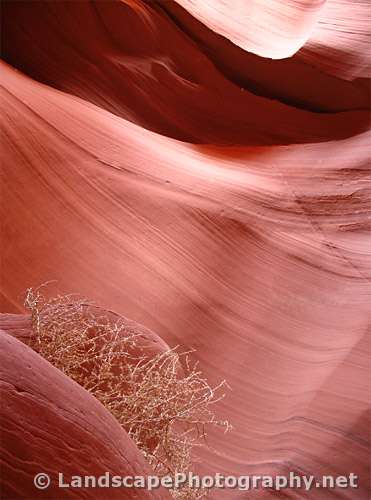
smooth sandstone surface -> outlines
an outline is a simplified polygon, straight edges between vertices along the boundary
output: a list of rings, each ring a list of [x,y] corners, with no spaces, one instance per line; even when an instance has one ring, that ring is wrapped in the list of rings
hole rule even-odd
[[[21,342],[1,330],[0,335],[1,360],[0,371],[1,409],[1,442],[2,448],[1,471],[1,498],[8,500],[23,498],[30,500],[42,498],[48,499],[73,498],[161,499],[170,498],[166,490],[160,489],[152,491],[121,488],[81,488],[77,489],[67,488],[61,489],[57,487],[59,471],[63,473],[63,484],[69,484],[74,476],[92,475],[99,477],[106,472],[121,476],[150,475],[151,471],[141,453],[112,416],[95,398]],[[34,476],[42,471],[51,477],[51,486],[45,490],[37,490],[33,483]]]
[[[141,356],[152,357],[169,350],[169,346],[157,335],[146,327],[120,315],[112,311],[107,310],[95,305],[86,306],[84,314],[94,319],[98,322],[106,322],[107,319],[112,325],[119,324],[122,330],[121,337],[135,335],[136,351],[131,354],[137,357]],[[34,337],[34,333],[30,314],[14,314],[0,313],[0,329],[20,340],[26,343]],[[111,340],[107,337],[107,341]]]
[[[370,39],[371,11],[367,0],[354,1],[350,0],[301,0],[297,1],[259,0],[246,1],[242,0],[175,0],[197,19],[214,31],[248,52],[267,58],[278,59],[289,58],[297,53],[299,58],[324,72],[349,80],[362,77],[371,78],[371,57],[369,49]],[[160,2],[158,4],[172,7],[175,2]]]
[[[226,378],[232,389],[218,406],[218,415],[229,420],[235,429],[226,435],[210,431],[210,447],[200,451],[201,460],[194,471],[209,474],[287,474],[290,470],[319,476],[355,473],[360,477],[359,489],[299,491],[250,491],[251,498],[314,498],[369,499],[370,414],[371,192],[368,59],[364,3],[322,2],[310,38],[293,58],[273,61],[238,47],[233,39],[233,8],[220,19],[216,10],[213,31],[174,2],[4,2],[4,57],[9,64],[1,63],[2,156],[5,175],[1,213],[3,240],[3,277],[1,285],[1,312],[23,314],[22,299],[25,289],[55,279],[60,293],[76,292],[153,330],[169,345],[196,349],[195,357],[212,384]],[[214,491],[211,499],[244,498],[247,492]],[[10,329],[16,335],[25,335],[25,326],[19,318]],[[194,2],[192,8],[213,9],[218,3]],[[296,3],[290,23],[298,22],[300,2]],[[293,43],[303,36],[298,23]],[[264,44],[274,46],[265,33]],[[256,44],[264,36],[256,31]],[[294,47],[284,40],[285,51]],[[223,23],[224,34],[215,23]]]
[[[32,338],[33,334],[30,314],[16,314],[0,313],[0,330],[10,335],[23,342],[26,343]]]
[[[199,23],[195,25],[193,19],[171,2],[159,5],[155,2],[75,2],[11,1],[4,3],[3,42],[3,57],[8,62],[37,80],[87,100],[119,116],[164,135],[192,143],[228,145],[264,145],[321,142],[346,138],[367,130],[369,125],[369,91],[357,83],[347,82],[325,74],[300,61],[273,61],[240,51],[225,39],[216,37]],[[84,31],[78,29],[84,23]]]
[[[371,12],[368,0],[360,0],[356,2],[349,0],[327,0],[320,13],[319,18],[308,41],[297,54],[302,60],[326,73],[331,74],[350,81],[359,78],[371,78],[371,55],[369,49],[371,34]]]
[[[35,82],[4,65],[2,111],[7,116],[3,148],[8,165],[2,219],[11,239],[5,240],[4,264],[7,270],[2,290],[5,310],[20,310],[19,299],[26,286],[56,278],[63,291],[74,289],[158,332],[171,345],[180,344],[197,350],[197,356],[212,383],[226,378],[233,389],[220,407],[220,415],[233,423],[235,430],[229,435],[210,434],[212,448],[203,451],[200,471],[241,474],[274,472],[296,468],[317,474],[330,470],[340,474],[350,469],[363,477],[359,498],[366,498],[368,455],[367,434],[368,390],[367,373],[370,278],[368,145],[369,133],[340,142],[276,148],[223,148],[191,146],[156,135],[90,104]],[[340,491],[346,499],[354,492]],[[16,253],[11,241],[17,241]]]
[[[129,356],[125,361],[135,365],[142,358],[150,359],[169,351],[170,346],[151,330],[129,319],[97,306],[89,305],[84,308],[84,317],[88,318],[93,324],[96,320],[96,326],[90,326],[86,340],[91,339],[99,335],[100,337],[96,345],[96,355],[100,352],[101,346],[107,343],[115,347],[117,351],[120,350],[120,338]],[[36,334],[30,314],[4,314],[0,313],[0,329],[38,351],[34,343]],[[103,333],[98,329],[97,325],[106,324],[107,320],[113,325],[117,324],[120,325],[120,333],[117,335],[115,330],[111,331],[108,329]],[[93,356],[90,352],[86,365],[84,362],[84,369],[92,369],[93,366],[99,367],[100,361],[93,358]],[[133,338],[133,343],[129,344],[125,344],[125,337]],[[85,345],[86,351],[93,346],[88,340]],[[183,371],[179,363],[178,368],[179,376]],[[122,388],[126,381],[122,380]],[[84,328],[83,323],[80,328]]]
[[[277,0],[254,0],[247,2],[243,0],[177,0],[177,2],[208,27],[230,39],[233,43],[248,51],[258,55],[275,59],[290,57],[301,48],[308,39],[318,19],[325,0],[301,0],[297,1],[287,0],[283,1]]]
[[[362,80],[345,79],[344,75],[340,72],[338,77],[317,69],[313,56],[310,64],[303,62],[306,45],[294,57],[277,60],[260,57],[253,53],[245,51],[217,33],[209,29],[174,2],[166,2],[160,6],[183,32],[196,43],[199,50],[204,53],[223,75],[240,87],[255,94],[278,100],[295,107],[320,112],[334,112],[369,108],[370,99],[369,90]],[[339,64],[346,64],[350,59],[344,56],[339,59]],[[317,61],[323,63],[324,57],[319,57]],[[323,52],[327,54],[325,45]]]

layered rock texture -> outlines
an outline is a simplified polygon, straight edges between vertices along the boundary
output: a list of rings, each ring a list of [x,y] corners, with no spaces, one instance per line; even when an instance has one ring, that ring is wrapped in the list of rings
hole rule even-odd
[[[0,334],[1,358],[1,438],[3,460],[1,465],[2,481],[1,498],[45,498],[76,498],[76,490],[66,488],[62,490],[58,488],[59,474],[63,470],[63,483],[68,485],[73,476],[80,475],[101,477],[109,470],[114,476],[151,474],[151,470],[142,455],[109,412],[90,394],[18,340],[1,330]],[[107,498],[139,498],[138,494],[129,489],[108,488],[103,490]],[[42,471],[51,477],[51,486],[46,490],[36,489],[33,482],[34,476]],[[142,489],[140,498],[153,499],[171,498],[166,490],[156,490],[152,492]],[[97,498],[94,489],[78,488],[78,497],[86,499]]]
[[[23,490],[15,472],[28,484],[36,464],[29,462],[25,443],[34,443],[39,462],[53,473],[65,462],[66,448],[84,444],[71,465],[92,474],[103,467],[132,471],[148,471],[142,455],[106,410],[91,396],[20,342],[28,335],[29,322],[22,306],[25,289],[55,279],[60,292],[77,292],[153,330],[169,345],[193,350],[211,384],[226,378],[232,389],[218,407],[219,415],[231,422],[235,430],[225,435],[210,431],[208,448],[202,449],[194,471],[200,474],[285,474],[291,471],[319,476],[355,473],[360,477],[359,488],[330,490],[250,491],[251,499],[272,497],[368,499],[369,492],[370,418],[371,188],[369,110],[369,6],[364,1],[239,1],[91,1],[5,1],[3,7],[3,59],[1,66],[2,166],[4,171],[1,210],[3,248],[1,294],[2,330],[1,386],[4,390],[5,498],[33,498],[32,484]],[[212,491],[211,499],[244,498],[245,491]],[[139,498],[167,498],[167,492],[156,491]],[[121,498],[133,498],[120,490]]]

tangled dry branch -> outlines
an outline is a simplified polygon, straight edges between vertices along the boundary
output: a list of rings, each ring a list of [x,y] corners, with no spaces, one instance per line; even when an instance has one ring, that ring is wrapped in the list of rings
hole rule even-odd
[[[114,416],[136,444],[157,474],[161,476],[190,472],[194,458],[192,449],[205,443],[206,430],[209,425],[217,425],[227,430],[231,427],[227,421],[217,421],[211,407],[224,396],[223,389],[225,381],[212,389],[196,365],[190,363],[189,353],[179,353],[174,349],[162,352],[150,357],[142,351],[136,330],[121,318],[114,322],[106,315],[93,314],[91,303],[76,296],[66,295],[48,299],[38,290],[27,289],[25,305],[31,312],[33,333],[30,343],[31,347],[52,364],[93,394]],[[198,499],[206,496],[207,491],[190,489],[185,484],[183,488],[171,490],[172,496],[178,500]]]

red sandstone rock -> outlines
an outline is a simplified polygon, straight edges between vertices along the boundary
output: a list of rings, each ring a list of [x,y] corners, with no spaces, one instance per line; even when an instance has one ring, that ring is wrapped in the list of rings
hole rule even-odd
[[[5,1],[3,7],[3,51],[5,60],[40,81],[87,100],[119,116],[162,134],[195,143],[255,145],[286,144],[335,140],[351,136],[368,128],[369,114],[364,109],[369,106],[367,91],[355,84],[340,81],[325,75],[300,61],[274,62],[248,54],[244,57],[236,54],[228,41],[220,38],[216,49],[202,46],[199,42],[206,28],[193,27],[192,21],[185,21],[184,32],[166,13],[178,15],[171,2],[158,6],[156,2],[145,3],[137,0],[130,2],[84,2]],[[130,25],[130,31],[121,27]],[[78,29],[84,23],[84,31]]]
[[[301,60],[302,52],[294,57],[281,60],[267,59],[243,50],[216,33],[209,29],[174,2],[166,2],[160,6],[173,19],[186,35],[192,38],[199,48],[215,65],[223,75],[240,87],[256,94],[280,101],[293,106],[319,112],[333,112],[368,108],[370,101],[369,92],[357,81],[346,81],[329,75],[306,63]]]
[[[23,498],[28,500],[39,498],[55,499],[80,497],[85,499],[106,498],[138,498],[159,499],[170,498],[166,490],[161,489],[152,491],[122,488],[98,489],[83,488],[78,490],[58,488],[58,473],[63,473],[63,482],[68,484],[73,476],[93,475],[98,477],[108,472],[112,475],[148,475],[152,473],[141,453],[112,416],[95,398],[22,343],[4,332],[0,332],[1,353],[0,374],[1,402],[1,442],[2,452],[1,475],[1,498],[8,500]],[[51,479],[51,486],[45,490],[36,490],[32,477],[41,472],[47,473]]]
[[[32,335],[32,331],[31,318],[29,314],[10,314],[2,313],[0,316],[0,329],[10,335],[26,343]]]
[[[86,308],[87,314],[95,316],[97,319],[102,318],[104,322],[107,318],[113,324],[119,321],[123,329],[122,336],[135,334],[137,349],[131,353],[134,356],[140,356],[153,357],[160,353],[165,352],[170,348],[160,337],[146,327],[113,312],[105,310],[97,306],[90,306]],[[34,336],[30,314],[0,314],[0,329],[20,340],[26,343]],[[108,342],[111,340],[106,338]]]
[[[340,499],[367,499],[369,490],[369,337],[371,286],[370,216],[371,208],[369,155],[371,140],[368,124],[367,101],[367,81],[346,82],[323,74],[322,70],[341,77],[365,76],[368,56],[364,42],[364,22],[359,20],[364,3],[354,4],[348,15],[338,2],[342,17],[317,24],[312,40],[293,59],[273,62],[245,53],[171,5],[163,8],[150,2],[101,3],[97,4],[6,2],[5,14],[13,13],[12,22],[5,22],[7,60],[50,86],[39,84],[3,64],[1,112],[5,118],[2,151],[6,173],[1,217],[4,236],[2,311],[20,312],[23,290],[55,278],[64,290],[73,289],[148,326],[169,344],[195,348],[202,367],[211,382],[226,378],[233,389],[219,406],[219,414],[232,422],[235,431],[224,436],[212,432],[196,472],[234,474],[305,472],[311,474],[359,474],[360,488],[330,492]],[[327,490],[291,493],[304,498],[330,498]],[[195,143],[179,142],[149,131],[145,128]],[[219,147],[222,143],[243,144],[247,147]],[[261,498],[261,492],[249,492],[250,498]],[[224,490],[212,495],[225,500]],[[241,492],[228,492],[230,498],[239,497]],[[333,50],[337,38],[342,51]]]
[[[279,59],[291,56],[305,44],[318,20],[324,1],[319,2],[315,0],[301,0],[297,2],[290,0],[281,1],[273,0],[253,0],[249,2],[238,0],[205,0],[201,1],[185,0],[175,0],[204,24],[213,30],[229,39],[235,44],[241,47],[245,50],[268,58]]]
[[[326,0],[322,1],[304,0],[297,1],[287,0],[283,1],[269,0],[247,2],[236,0],[205,0],[201,1],[185,0],[175,0],[205,25],[248,52],[268,58],[279,59],[290,57],[300,50],[299,58],[328,73],[350,80],[359,77],[371,78],[371,60],[369,48],[370,26],[371,19],[368,1],[354,2],[350,0]],[[173,9],[172,2],[165,2]],[[299,85],[306,84],[300,79]]]

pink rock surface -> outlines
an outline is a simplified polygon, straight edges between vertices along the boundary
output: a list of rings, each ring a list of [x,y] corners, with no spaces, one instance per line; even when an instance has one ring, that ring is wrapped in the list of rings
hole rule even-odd
[[[29,314],[14,314],[0,313],[0,329],[10,335],[25,343],[31,338],[33,334],[32,329],[31,318]]]
[[[5,60],[38,80],[89,101],[119,116],[162,134],[195,143],[258,145],[305,143],[342,139],[367,130],[369,123],[369,94],[363,87],[329,77],[298,61],[283,63],[279,61],[270,66],[270,61],[247,54],[243,56],[237,55],[223,39],[211,40],[211,46],[216,48],[216,56],[208,57],[209,44],[203,47],[198,38],[209,37],[200,23],[194,29],[192,19],[186,18],[183,25],[184,33],[167,13],[183,20],[185,14],[177,10],[171,2],[160,7],[155,3],[132,2],[128,5],[121,2],[78,2],[4,1],[3,48]],[[120,28],[130,24],[130,32]],[[83,23],[85,27],[83,32],[77,28]],[[27,46],[33,50],[23,50]]]
[[[371,11],[367,0],[356,2],[349,0],[302,0],[298,1],[258,0],[247,1],[241,0],[175,0],[197,19],[214,31],[248,52],[267,58],[278,59],[287,58],[300,51],[299,57],[304,61],[330,74],[350,80],[361,77],[371,78],[371,57],[369,48],[371,33]],[[164,2],[166,9],[168,4],[172,10],[173,2]]]
[[[158,333],[167,344],[197,349],[195,354],[211,384],[226,378],[232,389],[218,407],[218,414],[233,423],[234,431],[225,435],[209,433],[210,448],[203,449],[196,472],[238,475],[301,472],[312,475],[357,473],[361,481],[358,489],[271,492],[250,491],[251,498],[269,497],[367,499],[369,495],[369,391],[371,272],[371,185],[368,80],[351,80],[366,73],[363,3],[354,4],[347,29],[338,16],[314,26],[313,37],[294,58],[274,62],[244,51],[198,21],[173,2],[4,2],[5,58],[21,72],[3,62],[1,75],[2,151],[5,173],[1,216],[3,237],[2,312],[21,313],[24,289],[55,279],[61,292],[76,291]],[[214,491],[211,499],[245,498],[246,492]],[[26,333],[21,320],[10,329],[15,336]],[[215,9],[216,4],[196,2],[192,8]],[[288,21],[287,3],[283,6],[281,25]],[[321,10],[318,17],[330,12],[331,0]],[[299,22],[293,37],[294,44],[301,35]],[[298,22],[299,5],[290,22]],[[237,12],[229,12],[228,24]]]
[[[248,2],[241,0],[175,0],[205,25],[229,39],[235,44],[248,51],[264,57],[278,59],[292,56],[301,48],[308,39],[317,21],[325,0],[303,0],[297,1],[287,0],[283,1],[277,0],[253,0]]]
[[[360,109],[369,107],[370,98],[367,87],[359,81],[348,81],[331,76],[323,71],[319,71],[315,66],[323,62],[325,56],[314,58],[314,53],[310,64],[305,64],[302,59],[304,55],[304,50],[293,57],[281,60],[275,60],[267,59],[245,51],[203,25],[177,4],[173,2],[167,2],[162,5],[162,9],[176,22],[180,29],[196,43],[198,48],[207,56],[224,76],[239,86],[256,94],[278,100],[296,107],[319,112],[334,112]],[[349,63],[349,57],[340,58],[339,63],[345,65]]]
[[[148,475],[152,473],[141,453],[112,416],[94,397],[22,343],[4,332],[0,330],[1,362],[0,368],[1,412],[1,498],[8,500],[26,498],[30,500],[38,498],[52,499],[69,498],[126,498],[161,499],[170,498],[166,490],[160,489],[150,492],[146,490],[137,491],[125,488],[103,488],[97,491],[95,488],[61,489],[57,487],[58,473],[63,472],[63,483],[69,483],[72,476],[94,475],[98,477],[108,472],[112,475],[125,476]],[[47,473],[51,479],[51,486],[44,490],[35,489],[33,478],[37,473]]]
[[[137,362],[140,357],[152,358],[157,355],[168,351],[171,347],[152,331],[145,327],[114,312],[103,309],[100,306],[86,306],[86,314],[97,319],[98,322],[110,320],[111,324],[119,323],[122,331],[121,336],[124,337],[135,335],[135,346],[130,346],[130,355],[133,356],[133,362]],[[0,330],[1,330],[14,337],[28,345],[30,345],[35,337],[35,333],[30,314],[4,314],[0,313]],[[107,332],[103,337],[106,342],[119,341]],[[101,332],[97,332],[95,328],[90,328],[90,332],[92,337],[98,334],[102,335]]]
[[[350,0],[326,0],[318,20],[308,41],[300,51],[298,55],[302,60],[324,72],[349,80],[353,80],[357,78],[371,78],[371,55],[369,50],[371,33],[371,12],[369,2],[365,0],[354,2]]]
[[[200,471],[241,474],[275,472],[295,468],[317,474],[331,469],[341,474],[346,468],[363,476],[357,498],[366,498],[367,428],[363,421],[368,408],[367,355],[367,329],[370,317],[369,172],[366,162],[370,141],[369,133],[342,141],[302,146],[262,148],[235,148],[197,147],[161,137],[81,100],[43,86],[4,65],[2,111],[6,116],[3,150],[7,171],[2,218],[7,235],[3,262],[7,270],[2,289],[5,310],[19,310],[19,299],[26,286],[56,278],[62,289],[76,289],[105,306],[121,312],[158,332],[170,345],[179,344],[194,348],[211,383],[226,377],[233,390],[220,408],[221,415],[232,421],[235,431],[224,437],[209,435],[213,447],[221,451],[205,450]],[[342,490],[339,494],[347,498],[355,491]],[[347,384],[342,383],[347,373],[352,374]],[[346,454],[340,452],[346,439]]]

